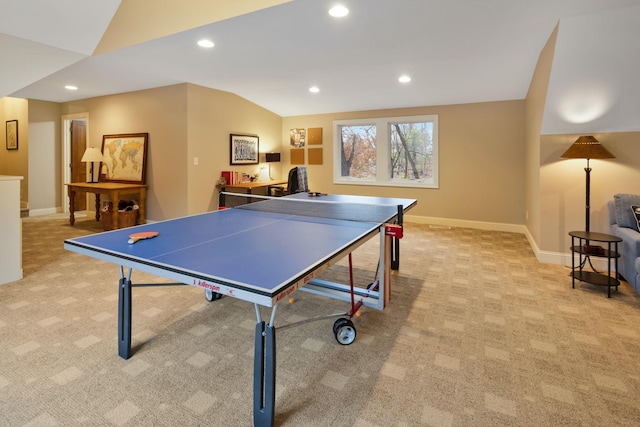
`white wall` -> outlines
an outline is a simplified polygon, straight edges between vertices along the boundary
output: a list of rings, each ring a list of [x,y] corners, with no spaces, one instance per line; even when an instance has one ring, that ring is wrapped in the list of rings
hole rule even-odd
[[[541,133],[545,135],[552,134],[588,134],[600,132],[617,132],[640,131],[640,85],[637,80],[640,67],[640,6],[592,14],[567,18],[560,21]]]
[[[46,210],[48,214],[55,212],[56,202],[56,193],[58,186],[59,179],[53,179],[59,174],[56,174],[56,166],[60,162],[55,162],[56,156],[56,147],[55,143],[56,125],[53,121],[45,122],[29,123],[29,157],[28,161],[30,174],[29,187],[29,208],[33,211]]]
[[[29,134],[28,169],[29,178],[28,183],[30,216],[54,213],[60,211],[60,203],[62,183],[61,172],[61,144],[60,140],[61,128],[60,120],[61,114],[61,104],[46,101],[28,100]]]

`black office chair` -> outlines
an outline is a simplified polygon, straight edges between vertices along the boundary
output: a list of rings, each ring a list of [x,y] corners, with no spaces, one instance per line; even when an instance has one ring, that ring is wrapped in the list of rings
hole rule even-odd
[[[271,187],[273,191],[273,195],[277,196],[281,196],[303,192],[308,192],[309,190],[306,166],[298,166],[293,168],[289,170],[287,188],[279,187]]]

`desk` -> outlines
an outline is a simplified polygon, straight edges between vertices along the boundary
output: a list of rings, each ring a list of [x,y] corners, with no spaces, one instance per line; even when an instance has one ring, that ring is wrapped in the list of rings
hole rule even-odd
[[[226,206],[225,201],[226,203],[225,196],[223,193],[229,189],[237,189],[242,190],[246,194],[252,194],[254,189],[267,188],[267,189],[272,186],[277,186],[289,183],[287,180],[272,180],[268,181],[255,181],[251,182],[228,185],[221,186],[220,191],[219,206]]]
[[[145,206],[146,196],[146,185],[142,184],[133,184],[110,182],[105,182],[91,183],[82,182],[78,183],[67,183],[69,201],[70,223],[73,227],[75,220],[74,214],[75,210],[75,193],[78,191],[85,191],[95,194],[95,215],[96,221],[100,221],[100,194],[107,194],[112,202],[114,203],[114,207],[112,219],[113,229],[118,229],[118,213],[117,204],[121,195],[137,195],[137,200],[139,207],[139,220],[142,224],[146,223],[146,210]]]

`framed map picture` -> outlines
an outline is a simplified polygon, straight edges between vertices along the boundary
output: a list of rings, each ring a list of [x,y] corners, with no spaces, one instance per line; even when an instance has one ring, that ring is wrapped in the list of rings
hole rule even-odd
[[[113,182],[144,184],[146,175],[146,156],[148,140],[148,133],[140,133],[136,134],[103,135],[102,148],[103,160],[100,167],[101,173],[106,173],[106,181]]]

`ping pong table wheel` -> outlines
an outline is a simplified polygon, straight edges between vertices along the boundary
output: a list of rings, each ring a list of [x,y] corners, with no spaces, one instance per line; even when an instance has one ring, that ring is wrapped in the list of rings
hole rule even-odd
[[[216,300],[221,299],[222,295],[211,290],[207,289],[205,289],[205,295],[206,299],[210,302],[212,302]]]
[[[335,322],[333,326],[333,330],[336,340],[342,345],[348,345],[354,342],[356,335],[356,331],[355,327],[353,323],[350,319],[344,318],[340,318]]]

